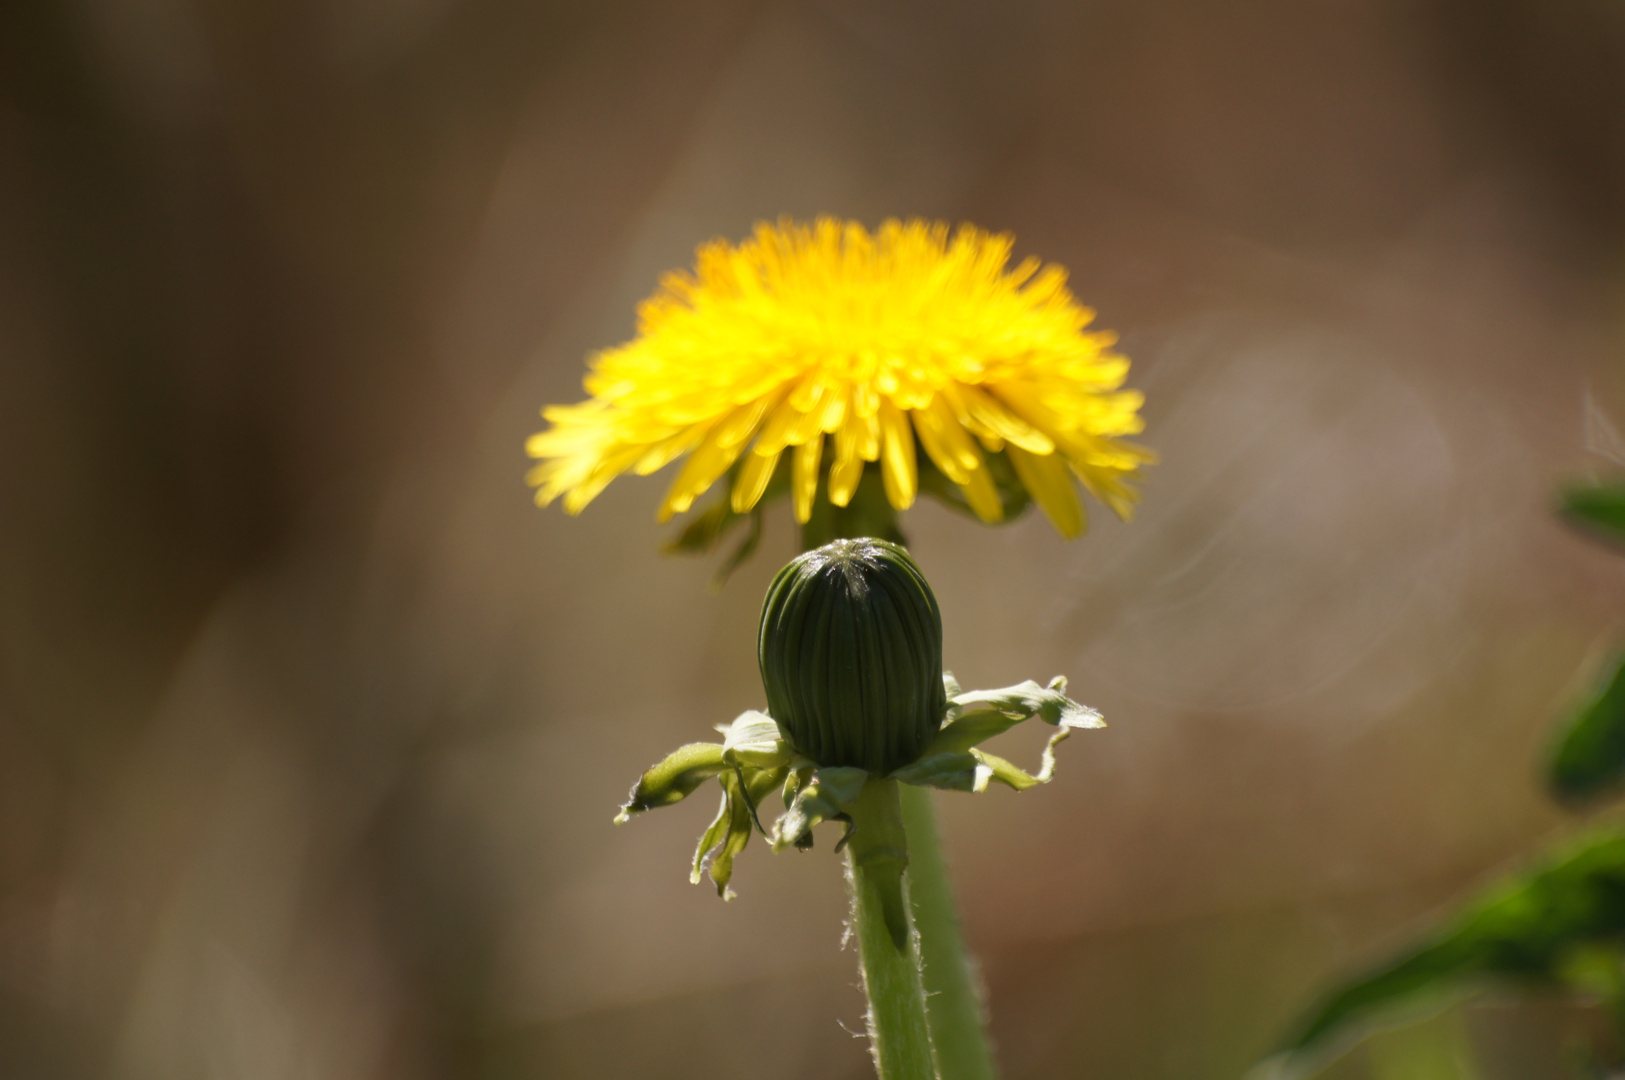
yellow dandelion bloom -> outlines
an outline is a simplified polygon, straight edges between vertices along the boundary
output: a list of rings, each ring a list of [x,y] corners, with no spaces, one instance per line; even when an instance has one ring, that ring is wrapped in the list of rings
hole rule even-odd
[[[1138,494],[1126,482],[1154,455],[1119,438],[1141,431],[1141,393],[1121,389],[1130,361],[1110,351],[1116,335],[1085,331],[1095,313],[1079,305],[1065,286],[1065,270],[1030,258],[1009,269],[1012,238],[963,225],[953,233],[942,223],[886,221],[874,235],[858,224],[822,218],[813,224],[758,224],[753,237],[737,246],[718,240],[699,247],[694,272],[667,274],[656,293],[639,307],[639,336],[592,358],[585,384],[590,400],[542,411],[551,427],[528,440],[527,452],[540,461],[527,477],[543,507],[562,496],[565,510],[577,514],[620,473],[646,475],[688,456],[658,511],[661,522],[684,511],[731,469],[731,508],[741,515],[757,505],[785,454],[790,454],[790,492],[797,521],[807,523],[822,479],[831,504],[847,506],[868,463],[877,463],[891,507],[908,509],[919,488],[918,446],[984,521],[999,521],[1004,511],[987,460],[1003,453],[1018,479],[1065,537],[1079,535],[1087,522],[1071,477],[1125,520]]]

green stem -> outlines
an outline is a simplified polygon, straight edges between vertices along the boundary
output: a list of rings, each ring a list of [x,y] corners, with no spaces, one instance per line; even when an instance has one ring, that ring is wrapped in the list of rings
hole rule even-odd
[[[986,1012],[975,965],[965,946],[928,790],[911,785],[901,785],[901,819],[906,828],[907,885],[912,905],[915,946],[923,963],[923,994],[930,1038],[934,1041],[941,1080],[992,1080],[996,1076],[985,1031]],[[802,550],[808,550],[832,539],[872,535],[907,545],[894,512],[885,498],[877,467],[867,466],[851,505],[864,512],[836,518],[822,488],[814,504],[815,518],[802,529]],[[854,917],[864,958],[866,988],[871,984],[868,958],[878,950],[864,943],[864,926],[872,933],[885,932],[874,920],[879,912],[871,907],[868,923],[861,917],[865,893],[854,878]],[[883,1041],[875,1028],[876,998],[871,990],[871,1034],[876,1040],[877,1058],[884,1080],[894,1080],[877,1053]],[[911,979],[922,980],[919,963],[910,956]],[[877,903],[882,895],[878,891],[870,903]]]
[[[852,812],[854,827],[847,850],[849,879],[853,897],[853,923],[857,935],[864,986],[869,1001],[868,1028],[880,1080],[937,1080],[919,961],[917,935],[910,933],[902,878],[908,855],[896,781],[873,779],[866,784]]]
[[[985,1035],[986,1011],[978,971],[965,946],[936,824],[931,792],[923,787],[902,785],[901,808],[909,842],[908,885],[922,957],[930,1033],[937,1051],[941,1080],[993,1080],[995,1073],[989,1043]]]

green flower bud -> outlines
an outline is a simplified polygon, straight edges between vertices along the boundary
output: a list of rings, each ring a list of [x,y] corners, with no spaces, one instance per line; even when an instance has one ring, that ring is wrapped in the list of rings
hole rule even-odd
[[[759,663],[770,713],[797,751],[824,767],[859,767],[881,777],[918,759],[941,728],[947,706],[943,681],[941,615],[930,586],[904,548],[880,539],[838,540],[797,557],[778,573],[767,592],[759,630]]]

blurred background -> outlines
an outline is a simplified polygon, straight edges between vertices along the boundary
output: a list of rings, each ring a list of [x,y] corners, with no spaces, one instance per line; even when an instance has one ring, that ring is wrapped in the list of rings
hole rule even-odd
[[[522,445],[544,403],[577,401],[586,354],[632,335],[635,304],[702,242],[780,215],[933,216],[1015,233],[1018,252],[1059,262],[1131,358],[1160,465],[1147,474],[1143,515],[1064,544],[1038,515],[986,530],[921,504],[904,521],[945,609],[948,666],[970,687],[1064,674],[1112,726],[1067,743],[1056,785],[938,802],[1007,1077],[1240,1078],[1324,987],[1430,926],[1430,914],[1570,821],[1549,807],[1535,767],[1555,720],[1605,663],[1625,609],[1622,564],[1553,521],[1556,482],[1625,470],[1625,6],[1616,0],[892,3],[749,0],[7,0],[0,31],[0,1075],[34,1080],[865,1077],[869,1072],[836,858],[745,852],[730,905],[685,878],[713,796],[613,829],[609,818],[642,767],[762,701],[752,649],[760,594],[795,542],[781,505],[757,559],[714,593],[711,561],[662,557],[653,514],[665,481],[622,479],[577,519],[531,506]],[[1355,1047],[1331,1073],[1394,1080],[1469,1046],[1484,1077],[1562,1077],[1583,1009],[1489,1001]]]

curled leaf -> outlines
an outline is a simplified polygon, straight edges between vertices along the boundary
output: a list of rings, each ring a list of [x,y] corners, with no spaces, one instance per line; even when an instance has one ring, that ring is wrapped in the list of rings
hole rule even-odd
[[[979,761],[973,752],[953,751],[939,754],[931,754],[890,774],[889,778],[905,783],[948,790],[971,791],[975,789],[976,774]]]
[[[714,743],[695,743],[682,746],[643,774],[633,788],[626,803],[615,818],[616,823],[623,823],[633,814],[676,803],[685,798],[707,780],[718,775],[727,767],[723,757],[723,745]]]
[[[763,832],[756,810],[760,800],[784,783],[786,768],[750,769],[736,767],[723,771],[718,778],[725,794],[718,815],[701,839],[693,861],[691,881],[697,884],[709,855],[711,877],[722,899],[729,900],[735,895],[729,887],[735,858],[747,845],[753,829]]]
[[[1099,712],[1081,705],[1065,695],[1066,681],[1058,676],[1046,688],[1031,680],[1003,689],[951,694],[948,719],[919,760],[892,773],[892,779],[949,790],[984,791],[989,782],[995,779],[1019,791],[1051,780],[1055,769],[1055,747],[1075,729],[1104,727]],[[979,744],[1033,717],[1058,727],[1044,748],[1039,772],[1031,775],[1003,758],[978,749]],[[958,690],[950,675],[944,678],[950,690]]]
[[[804,849],[811,846],[811,829],[822,821],[841,820],[850,823],[850,813],[869,777],[868,771],[853,767],[832,767],[814,770],[809,780],[800,784],[787,809],[776,824],[772,841],[773,851],[778,852],[791,845]],[[837,849],[848,839],[844,835]]]
[[[752,710],[742,714],[731,724],[719,729],[724,736],[723,759],[729,765],[743,765],[761,768],[775,768],[788,764],[792,752],[777,723],[765,714]]]

